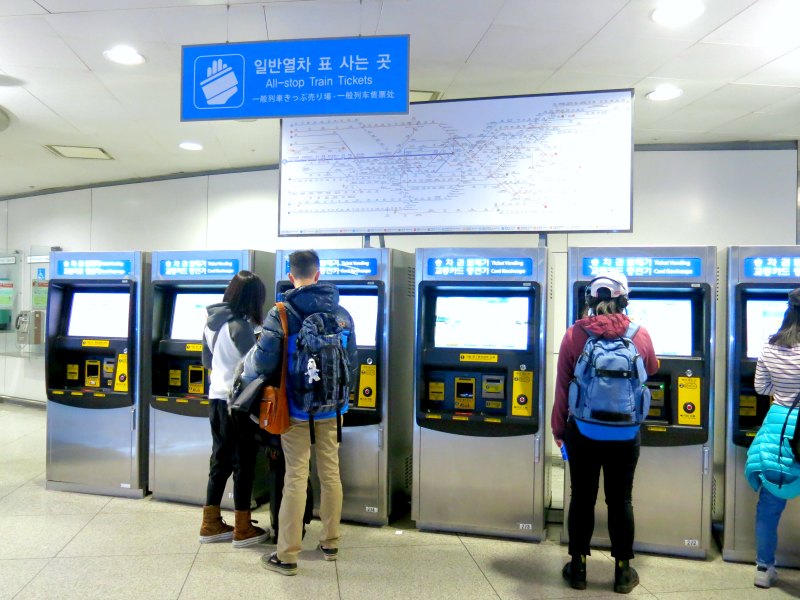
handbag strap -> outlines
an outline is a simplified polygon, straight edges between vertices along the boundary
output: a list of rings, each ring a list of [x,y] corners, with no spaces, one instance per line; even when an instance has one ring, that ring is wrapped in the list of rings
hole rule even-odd
[[[288,322],[288,318],[286,309],[286,305],[282,302],[276,302],[276,306],[278,310],[284,335],[281,374],[279,389],[285,393],[286,387],[286,376],[288,368],[288,345],[289,341]]]

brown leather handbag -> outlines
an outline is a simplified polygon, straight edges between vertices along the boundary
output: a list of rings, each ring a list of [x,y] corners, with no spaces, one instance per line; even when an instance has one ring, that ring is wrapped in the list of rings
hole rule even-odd
[[[263,429],[272,434],[280,435],[286,432],[290,426],[290,422],[288,400],[286,392],[288,361],[288,323],[286,309],[283,302],[277,302],[276,306],[278,309],[284,334],[280,385],[277,389],[273,386],[265,386],[259,408],[259,426]]]

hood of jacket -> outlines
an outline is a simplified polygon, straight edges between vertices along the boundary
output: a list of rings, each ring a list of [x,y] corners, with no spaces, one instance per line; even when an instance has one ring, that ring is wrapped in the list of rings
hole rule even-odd
[[[216,332],[220,330],[224,324],[233,318],[234,316],[228,303],[224,302],[221,303],[213,304],[207,307],[208,318],[206,324],[209,329]]]
[[[625,334],[630,323],[630,319],[627,315],[620,313],[607,315],[606,314],[587,317],[579,320],[575,323],[586,331],[599,337],[610,339],[621,337]]]
[[[290,303],[293,308],[304,317],[317,312],[334,312],[339,303],[339,293],[337,288],[332,284],[325,282],[319,282],[314,284],[292,289],[286,292],[284,296],[285,300]]]

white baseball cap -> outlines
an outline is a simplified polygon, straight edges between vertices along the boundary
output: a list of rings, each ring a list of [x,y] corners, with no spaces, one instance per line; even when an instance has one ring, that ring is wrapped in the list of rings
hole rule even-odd
[[[598,297],[600,289],[604,288],[609,290],[611,299],[622,296],[627,296],[629,292],[627,278],[623,273],[617,272],[608,272],[597,276],[589,283],[590,295],[594,297]]]

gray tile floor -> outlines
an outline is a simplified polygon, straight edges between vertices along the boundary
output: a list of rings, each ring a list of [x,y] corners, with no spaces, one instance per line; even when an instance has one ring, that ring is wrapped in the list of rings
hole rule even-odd
[[[262,570],[258,557],[272,546],[235,550],[228,544],[198,545],[197,538],[201,511],[196,507],[156,501],[102,497],[45,490],[45,412],[36,408],[0,402],[0,599],[181,599],[344,599],[482,599],[529,600],[544,598],[620,598],[612,590],[613,563],[607,552],[597,550],[588,561],[589,588],[583,592],[570,589],[559,576],[567,551],[555,541],[533,544],[467,536],[418,532],[407,524],[381,528],[344,525],[339,561],[327,563],[313,550],[320,523],[313,522],[306,538],[298,577],[286,577]],[[699,561],[641,555],[634,561],[643,582],[630,596],[668,600],[731,600],[757,598],[800,598],[800,571],[782,570],[779,586],[767,591],[752,587],[753,567],[723,562],[716,552],[711,560]],[[268,515],[262,508],[255,518],[268,523]],[[554,527],[549,537],[557,541],[559,532]]]

